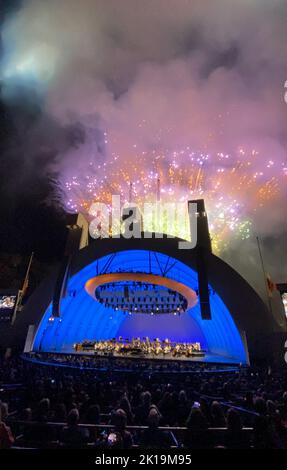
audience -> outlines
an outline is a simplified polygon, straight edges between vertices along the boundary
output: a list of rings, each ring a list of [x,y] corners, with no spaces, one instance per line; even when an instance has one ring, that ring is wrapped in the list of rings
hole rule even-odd
[[[6,412],[8,409],[8,407],[6,403],[1,403],[0,412],[0,449],[6,449],[10,448],[13,444],[14,442],[14,438],[9,427],[6,425],[4,421],[7,416],[8,415],[5,416]],[[4,414],[2,414],[3,412],[4,410]]]
[[[8,359],[0,359],[0,448],[19,447],[48,448],[55,447],[78,448],[91,447],[128,449],[134,446],[150,449],[163,449],[173,447],[184,447],[190,449],[203,449],[221,447],[233,449],[248,448],[287,448],[287,371],[245,368],[234,369],[195,364],[184,371],[175,364],[165,365],[163,369],[156,365],[143,369],[136,366],[127,373],[126,369],[69,367],[68,361],[65,365],[32,363],[16,356]]]
[[[160,449],[170,448],[171,446],[177,444],[170,432],[164,430],[160,430],[159,427],[160,421],[162,418],[161,414],[155,406],[152,406],[150,409],[147,421],[148,425],[147,429],[143,430],[139,440],[139,443],[142,448],[151,449],[153,448]]]
[[[219,402],[217,401],[213,401],[211,405],[211,425],[214,427],[224,427],[226,426],[226,422],[223,410]]]
[[[226,418],[227,426],[227,431],[225,437],[225,447],[232,449],[237,449],[249,447],[250,443],[246,435],[243,431],[242,421],[240,415],[236,409],[230,408],[227,412],[227,420]]]
[[[112,414],[111,422],[114,426],[113,432],[108,437],[108,442],[114,447],[125,449],[131,448],[133,444],[133,440],[132,435],[129,431],[126,430],[127,420],[127,415],[123,409],[117,409],[113,415]]]
[[[202,411],[201,411],[199,403],[195,403],[192,407],[186,423],[188,430],[185,436],[185,447],[193,449],[200,449],[207,448],[211,447],[211,436],[207,433],[208,427],[208,423]]]
[[[61,441],[64,447],[71,448],[80,448],[84,446],[84,444],[88,442],[89,438],[89,433],[85,428],[79,427],[79,418],[80,418],[78,409],[75,408],[70,410],[67,419],[67,425],[63,428],[61,436]]]

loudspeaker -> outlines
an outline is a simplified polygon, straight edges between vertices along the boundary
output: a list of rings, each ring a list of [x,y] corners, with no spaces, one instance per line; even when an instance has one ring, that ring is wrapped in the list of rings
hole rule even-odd
[[[207,264],[207,255],[205,249],[201,247],[197,249],[196,257],[198,277],[198,285],[200,308],[201,312],[201,316],[203,320],[211,320],[211,313],[209,297],[208,281]]]
[[[198,277],[198,291],[201,315],[203,320],[211,320],[211,312],[209,299],[208,278],[208,258],[210,253],[212,252],[211,247],[211,242],[209,232],[208,221],[205,208],[205,204],[203,199],[189,201],[189,204],[196,203],[197,207],[197,211],[196,215],[197,219],[197,244],[195,248],[196,254],[196,261]]]
[[[128,299],[129,295],[129,287],[128,286],[124,286],[124,298]]]
[[[64,258],[60,267],[54,291],[52,309],[52,315],[55,317],[60,317],[60,309],[61,299],[66,296],[66,292],[69,275],[70,267],[70,257],[64,257]]]

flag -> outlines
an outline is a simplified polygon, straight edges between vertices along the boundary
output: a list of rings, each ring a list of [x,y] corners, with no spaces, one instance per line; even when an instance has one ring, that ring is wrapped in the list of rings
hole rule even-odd
[[[271,297],[273,296],[273,292],[277,290],[277,286],[276,285],[271,278],[269,274],[268,273],[266,280],[267,284],[267,288],[269,297]]]

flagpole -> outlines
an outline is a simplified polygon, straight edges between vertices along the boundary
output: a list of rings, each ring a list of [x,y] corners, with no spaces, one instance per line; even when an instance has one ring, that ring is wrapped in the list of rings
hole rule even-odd
[[[34,252],[32,252],[30,256],[29,262],[27,268],[24,280],[22,286],[22,288],[18,290],[17,301],[15,309],[15,313],[22,310],[22,301],[27,289],[28,285],[30,269],[31,269],[32,261],[34,256]]]
[[[256,237],[258,247],[259,255],[261,263],[262,271],[264,278],[264,282],[266,293],[268,305],[270,313],[272,313],[272,307],[271,300],[269,294],[267,279],[267,276],[264,264],[264,262],[261,248],[259,236]]]
[[[34,255],[34,252],[32,252],[29,261],[28,266],[26,272],[26,273],[23,284],[22,289],[21,288],[23,295],[24,295],[28,285],[29,276],[32,263]]]

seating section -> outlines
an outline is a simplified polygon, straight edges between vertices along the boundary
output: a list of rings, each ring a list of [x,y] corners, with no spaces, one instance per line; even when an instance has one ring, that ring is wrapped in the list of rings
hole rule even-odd
[[[220,447],[227,448],[287,448],[287,374],[263,369],[243,369],[219,368],[195,365],[187,370],[178,370],[173,362],[163,369],[149,367],[144,374],[141,370],[127,368],[122,370],[103,368],[97,370],[80,367],[69,367],[67,363],[61,365],[48,363],[44,364],[23,360],[20,356],[1,361],[1,414],[0,418],[1,424],[0,448],[10,447],[15,448],[112,448],[186,448],[195,449]]]

